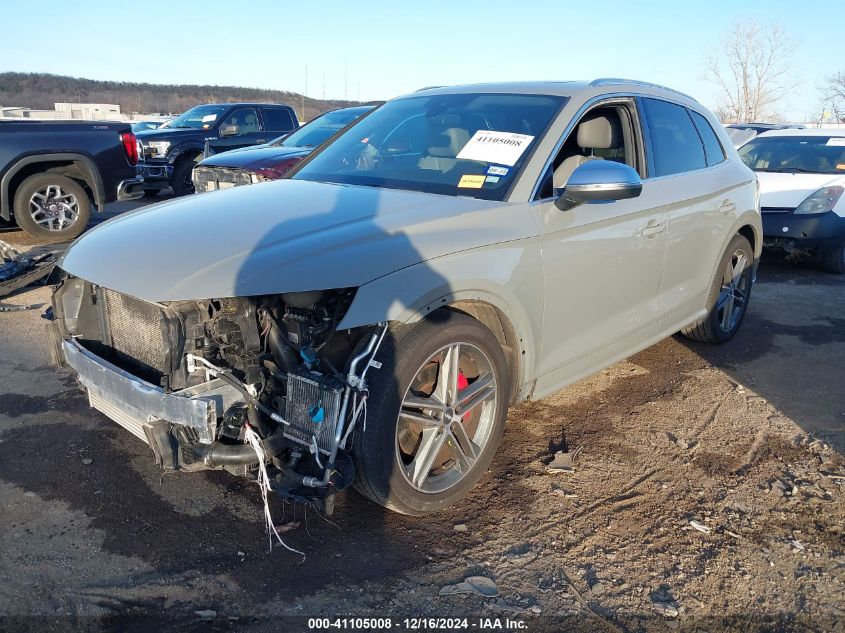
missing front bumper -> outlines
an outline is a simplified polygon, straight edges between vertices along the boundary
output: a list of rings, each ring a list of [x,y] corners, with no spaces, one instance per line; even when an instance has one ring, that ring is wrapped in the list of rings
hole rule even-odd
[[[200,443],[211,443],[215,438],[218,420],[229,406],[242,399],[238,391],[218,378],[197,386],[170,393],[138,378],[90,352],[73,339],[62,341],[62,352],[67,363],[77,373],[78,379],[88,392],[90,405],[145,442],[149,443],[144,427],[151,427],[159,420],[193,429]]]

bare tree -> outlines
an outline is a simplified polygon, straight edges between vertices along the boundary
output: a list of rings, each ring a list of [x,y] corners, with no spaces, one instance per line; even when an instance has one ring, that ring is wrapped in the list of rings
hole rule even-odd
[[[833,117],[836,122],[845,122],[845,72],[840,71],[828,77],[822,88],[822,99],[825,112],[831,112]]]
[[[706,59],[706,77],[720,88],[720,100],[715,110],[723,122],[730,123],[759,121],[777,117],[776,107],[792,89],[789,75],[792,69],[791,59],[794,48],[791,38],[776,24],[762,26],[753,20],[735,23],[724,38],[718,49],[711,52]]]

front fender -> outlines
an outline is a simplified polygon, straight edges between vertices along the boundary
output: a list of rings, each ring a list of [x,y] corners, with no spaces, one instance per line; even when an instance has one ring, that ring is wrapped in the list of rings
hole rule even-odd
[[[170,165],[174,165],[181,156],[187,152],[200,152],[200,153],[204,152],[204,144],[197,141],[187,141],[169,149],[167,160]]]
[[[360,287],[349,309],[337,329],[350,329],[384,321],[413,323],[439,307],[463,300],[481,301],[496,307],[510,322],[520,347],[520,385],[527,383],[536,377],[537,347],[541,334],[543,302],[542,272],[538,240],[532,238],[453,254],[414,265],[379,278]]]

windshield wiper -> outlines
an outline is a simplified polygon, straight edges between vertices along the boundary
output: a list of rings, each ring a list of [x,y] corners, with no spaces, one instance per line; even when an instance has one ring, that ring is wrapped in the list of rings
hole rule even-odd
[[[806,169],[798,167],[782,167],[784,168],[768,169],[763,171],[767,171],[777,173],[797,173],[795,172],[804,173],[823,173],[818,171]]]

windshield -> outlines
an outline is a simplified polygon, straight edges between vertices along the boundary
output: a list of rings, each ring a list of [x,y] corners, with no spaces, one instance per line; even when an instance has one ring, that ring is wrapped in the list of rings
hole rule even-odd
[[[497,94],[446,94],[442,95],[409,97],[391,101],[361,120],[317,154],[294,175],[296,179],[390,188],[502,200],[519,170],[567,99],[560,96]]]
[[[353,121],[372,109],[371,107],[345,109],[327,113],[314,119],[295,131],[271,142],[273,146],[294,147],[316,147],[332,136]]]
[[[744,145],[738,150],[740,157],[747,166],[756,171],[769,172],[837,174],[845,174],[845,137],[811,136],[762,136],[755,138]]]
[[[209,129],[223,113],[227,110],[227,106],[219,105],[201,105],[190,109],[170,122],[166,127],[173,128]]]

